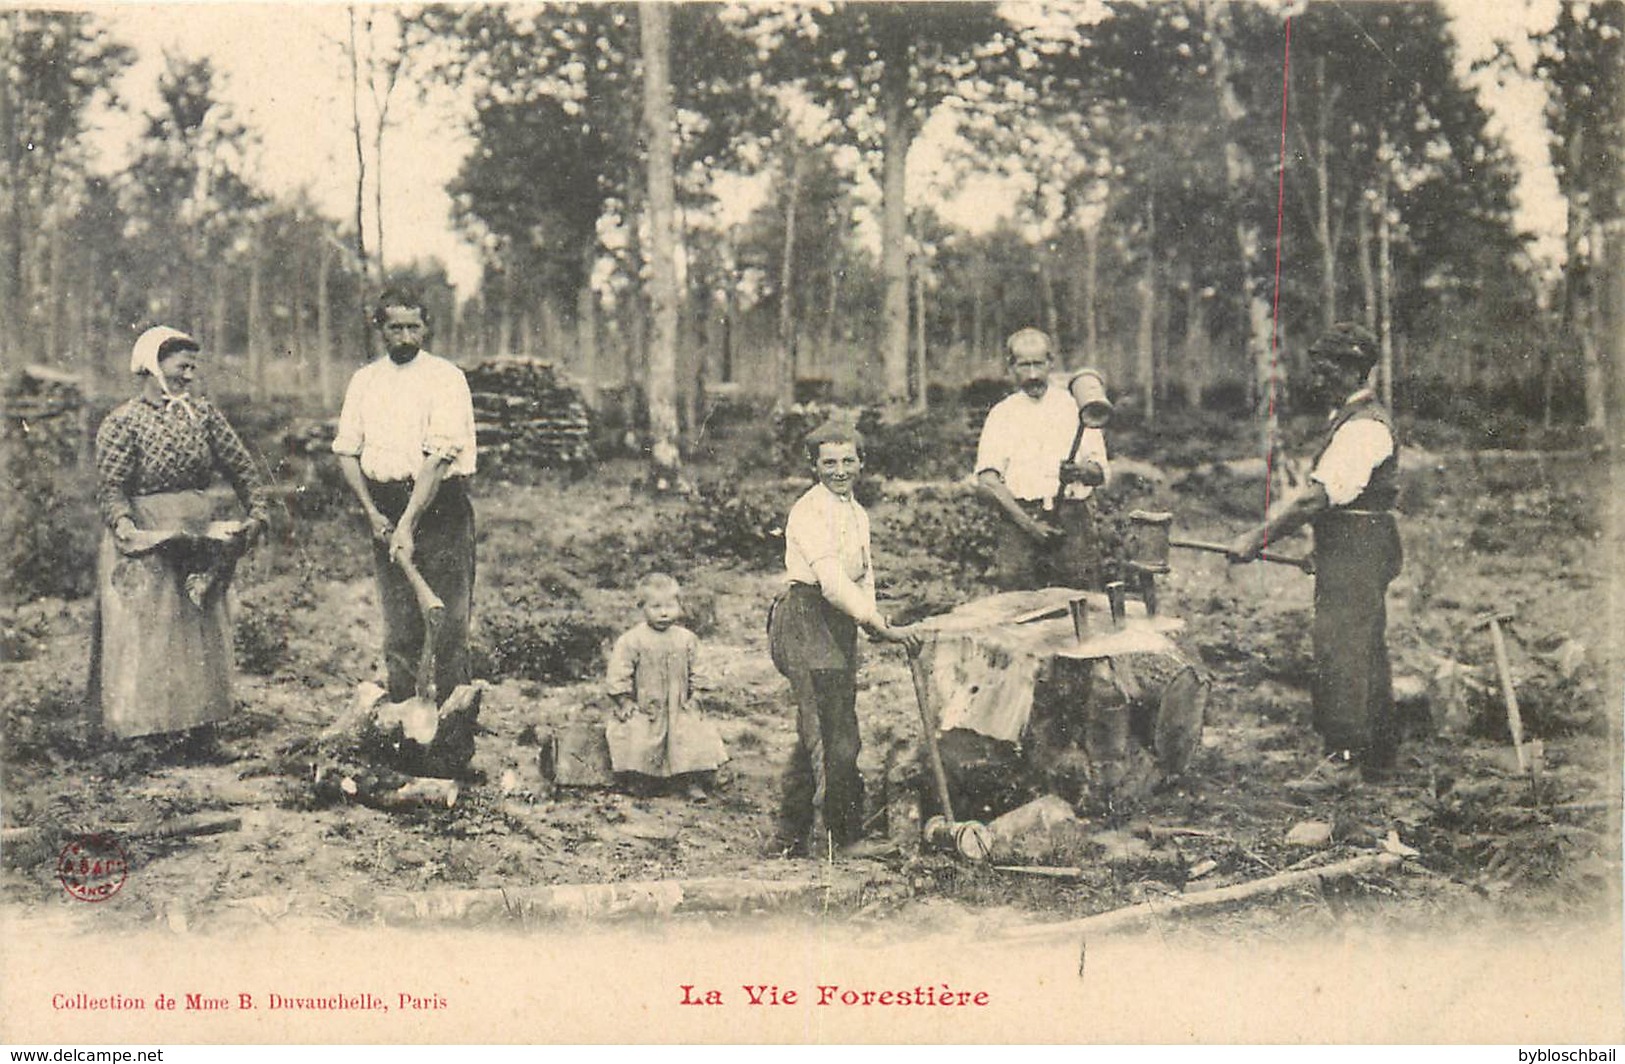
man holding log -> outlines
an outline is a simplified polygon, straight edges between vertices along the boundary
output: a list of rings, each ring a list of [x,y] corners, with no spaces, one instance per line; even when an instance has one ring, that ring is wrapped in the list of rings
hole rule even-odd
[[[1308,401],[1332,412],[1305,491],[1259,527],[1237,538],[1228,549],[1232,562],[1254,561],[1266,546],[1308,523],[1314,531],[1315,584],[1312,635],[1315,665],[1312,693],[1314,727],[1323,739],[1325,759],[1289,788],[1304,793],[1323,793],[1348,785],[1358,777],[1378,781],[1394,767],[1398,743],[1385,632],[1385,592],[1402,567],[1402,551],[1394,510],[1398,495],[1398,444],[1392,417],[1371,387],[1379,352],[1376,338],[1361,325],[1339,322],[1310,346]]]
[[[1090,495],[1109,478],[1109,467],[1102,428],[1111,411],[1099,374],[1087,369],[1074,374],[1064,387],[1051,380],[1054,347],[1045,332],[1025,327],[1009,337],[1007,368],[1017,389],[989,410],[979,440],[975,471],[978,489],[1000,512],[991,579],[1000,590],[1023,590],[1055,585],[1096,589],[1100,582],[1100,561]]]
[[[384,617],[389,699],[398,703],[412,697],[426,629],[419,601],[400,561],[412,562],[444,606],[434,645],[434,689],[441,701],[467,680],[467,647],[475,568],[475,525],[468,489],[477,459],[472,399],[464,374],[456,365],[423,349],[430,323],[426,306],[416,293],[390,288],[380,296],[373,318],[387,353],[357,371],[348,386],[333,447],[346,482],[359,502],[370,529],[380,601]]]

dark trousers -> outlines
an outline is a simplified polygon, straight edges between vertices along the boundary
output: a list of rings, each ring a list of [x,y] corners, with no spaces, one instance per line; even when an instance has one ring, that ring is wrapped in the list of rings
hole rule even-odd
[[[863,835],[864,785],[856,763],[862,746],[856,714],[856,623],[825,600],[817,588],[797,584],[776,598],[769,620],[769,646],[776,669],[789,680],[796,716],[797,739],[784,775],[778,831],[782,840],[793,845],[810,841],[819,817],[837,846],[856,840]]]
[[[414,562],[424,579],[446,605],[435,643],[435,697],[442,701],[459,685],[468,682],[468,643],[475,572],[475,518],[463,478],[444,481],[431,504],[421,515],[415,538]],[[425,631],[424,619],[414,593],[400,568],[389,560],[387,545],[373,541],[375,572],[385,627],[385,655],[390,700],[401,701],[414,696]],[[411,492],[411,484],[368,482],[374,504],[394,523],[403,513]]]
[[[1353,513],[1333,510],[1321,515],[1314,523],[1316,569],[1312,634],[1316,671],[1312,691],[1314,725],[1328,751],[1348,749],[1362,752],[1369,762],[1382,766],[1392,761],[1398,744],[1386,634],[1385,590],[1402,569],[1402,551],[1396,521],[1391,513]]]
[[[1002,591],[1029,590],[1050,586],[1097,590],[1101,588],[1099,545],[1095,527],[1092,500],[1062,500],[1054,510],[1044,511],[1041,502],[1021,502],[1022,507],[1031,516],[1061,531],[1061,537],[1047,544],[1037,543],[1000,512],[993,554],[992,582]]]

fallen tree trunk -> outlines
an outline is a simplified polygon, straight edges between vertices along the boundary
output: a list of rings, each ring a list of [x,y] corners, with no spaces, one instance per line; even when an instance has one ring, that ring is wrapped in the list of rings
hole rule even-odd
[[[1263,879],[1198,893],[1145,902],[1079,919],[1044,925],[1022,927],[1004,932],[999,937],[1012,940],[1035,940],[1059,937],[1102,935],[1122,931],[1158,918],[1223,907],[1308,886],[1318,886],[1327,881],[1370,872],[1393,870],[1400,865],[1404,859],[1387,853],[1365,855],[1328,865],[1270,876]]]
[[[126,842],[177,839],[216,834],[239,830],[242,823],[241,817],[212,814],[200,814],[158,821],[98,825],[95,832],[80,831],[55,823],[0,829],[0,851],[7,866],[20,868],[31,867],[53,857],[63,840],[85,835],[104,833]]]
[[[560,885],[525,888],[494,888],[376,895],[368,899],[368,914],[391,926],[475,925],[508,921],[641,918],[690,913],[738,913],[779,909],[828,899],[827,894],[844,889],[829,881],[799,880],[768,881],[710,878],[690,880],[666,880]],[[235,900],[227,904],[272,918],[305,908],[298,896],[266,895]],[[330,897],[311,898],[314,908],[327,907]],[[849,886],[854,895],[864,884],[857,878]]]

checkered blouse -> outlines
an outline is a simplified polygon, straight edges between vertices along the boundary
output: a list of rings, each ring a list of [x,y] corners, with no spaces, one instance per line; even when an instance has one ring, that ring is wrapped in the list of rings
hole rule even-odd
[[[181,402],[168,403],[143,396],[124,403],[109,413],[97,432],[98,501],[105,523],[112,528],[121,516],[133,516],[130,497],[175,491],[207,489],[217,469],[228,479],[251,518],[266,522],[268,506],[250,453],[220,411],[204,398],[188,398],[195,415]]]

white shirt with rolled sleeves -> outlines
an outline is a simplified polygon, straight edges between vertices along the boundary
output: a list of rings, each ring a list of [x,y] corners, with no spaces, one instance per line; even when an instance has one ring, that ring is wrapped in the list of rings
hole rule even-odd
[[[877,608],[870,547],[870,525],[865,509],[852,498],[841,498],[819,483],[807,491],[792,507],[786,525],[785,567],[789,581],[819,587],[827,600],[862,625],[878,626],[881,618]]]
[[[1052,377],[1043,396],[1035,400],[1019,390],[994,405],[986,417],[978,444],[975,474],[989,469],[999,473],[1013,496],[1021,501],[1043,501],[1047,506],[1060,492],[1059,467],[1068,457],[1079,428],[1079,408],[1066,388],[1064,378]],[[1085,429],[1072,460],[1079,464],[1093,460],[1110,479],[1104,433],[1096,427]],[[1093,486],[1076,483],[1067,486],[1067,499],[1088,499]]]
[[[1355,500],[1365,490],[1375,469],[1394,452],[1394,440],[1390,431],[1383,423],[1372,418],[1359,417],[1347,421],[1338,428],[1310,474],[1310,479],[1322,485],[1332,506],[1341,507]],[[1357,393],[1346,402],[1345,407],[1359,401],[1365,393]]]
[[[409,362],[400,366],[384,355],[354,373],[346,393],[332,450],[337,454],[358,457],[363,473],[374,482],[414,481],[428,455],[449,458],[446,477],[470,476],[475,472],[477,451],[471,395],[463,372],[454,363],[422,350]]]

